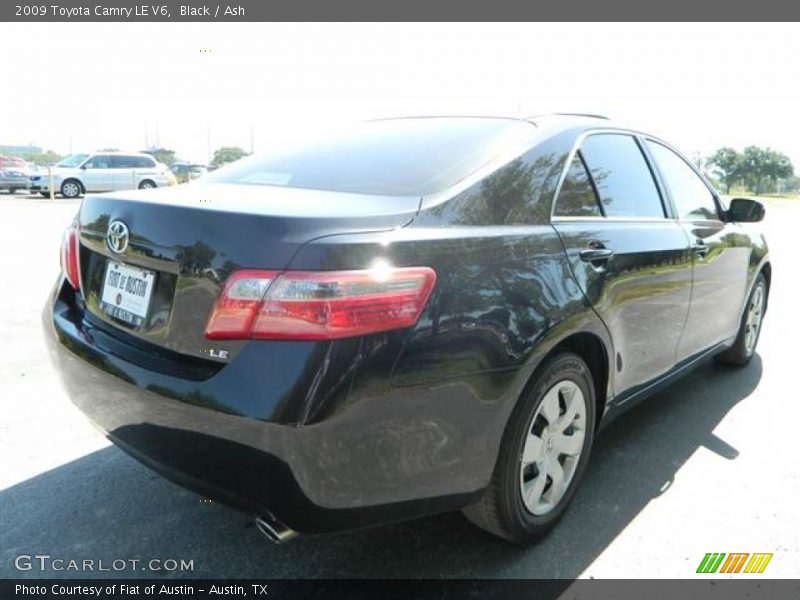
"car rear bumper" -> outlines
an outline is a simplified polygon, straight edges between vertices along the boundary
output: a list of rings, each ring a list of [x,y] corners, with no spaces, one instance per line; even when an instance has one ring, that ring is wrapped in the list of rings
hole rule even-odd
[[[431,449],[440,450],[449,440],[420,438],[420,431],[430,431],[430,413],[403,399],[403,417],[392,411],[393,401],[387,400],[387,419],[360,417],[357,410],[306,426],[277,422],[275,410],[262,409],[272,420],[241,414],[216,399],[211,390],[220,387],[233,363],[206,381],[183,381],[185,394],[175,393],[177,378],[148,369],[112,350],[102,332],[81,319],[76,308],[63,300],[63,285],[60,281],[43,313],[43,325],[51,357],[74,404],[119,447],[169,479],[206,496],[257,515],[268,514],[300,533],[315,533],[364,527],[462,508],[477,499],[491,473],[495,455],[484,452],[477,456],[483,468],[461,456],[442,462]]]

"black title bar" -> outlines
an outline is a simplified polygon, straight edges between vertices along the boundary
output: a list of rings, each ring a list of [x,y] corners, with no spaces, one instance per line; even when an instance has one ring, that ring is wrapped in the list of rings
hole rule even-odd
[[[214,22],[317,21],[624,21],[790,21],[800,19],[800,3],[787,0],[761,0],[757,2],[676,0],[650,2],[639,0],[573,0],[569,2],[555,2],[551,0],[496,0],[480,2],[465,0],[243,0],[229,3],[209,2],[183,2],[156,0],[150,3],[140,0],[3,0],[0,4],[0,21],[21,22]],[[731,43],[748,43],[740,39]]]
[[[699,577],[691,580],[433,580],[311,580],[192,579],[123,579],[8,579],[0,581],[0,596],[3,600],[31,598],[69,600],[100,598],[104,600],[164,598],[247,598],[251,600],[355,600],[380,598],[384,600],[471,599],[577,600],[663,599],[694,598],[708,600],[783,600],[800,597],[800,582],[793,580],[774,580],[752,577],[733,579]]]

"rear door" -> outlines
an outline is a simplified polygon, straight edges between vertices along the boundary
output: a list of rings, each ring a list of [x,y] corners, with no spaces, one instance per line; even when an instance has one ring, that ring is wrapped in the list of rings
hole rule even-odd
[[[642,141],[634,135],[620,132],[597,132],[584,137],[573,159],[554,206],[552,222],[561,239],[577,281],[588,300],[609,329],[614,345],[615,394],[620,398],[674,367],[679,342],[689,309],[692,279],[691,251],[687,235],[671,214],[641,146]]]
[[[114,176],[113,176],[114,190],[126,190],[135,189],[138,187],[139,173],[144,170],[139,167],[138,157],[125,155],[113,155]]]
[[[686,327],[680,342],[677,354],[678,361],[689,357],[735,334],[738,327],[740,311],[745,297],[749,256],[749,244],[737,243],[739,224],[725,223],[715,194],[686,160],[666,145],[653,139],[647,139],[646,144],[672,203],[680,224],[690,238],[694,258],[692,299]]]

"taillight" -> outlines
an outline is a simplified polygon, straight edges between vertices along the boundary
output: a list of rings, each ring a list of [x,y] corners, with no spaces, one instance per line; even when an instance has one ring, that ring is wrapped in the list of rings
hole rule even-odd
[[[216,303],[206,326],[205,334],[208,339],[219,339],[248,338],[252,323],[262,304],[265,293],[278,272],[250,270],[242,270],[233,273],[228,279]]]
[[[60,255],[61,267],[63,273],[74,290],[79,290],[78,242],[77,229],[74,222],[65,231],[63,235]]]
[[[318,340],[350,337],[409,327],[417,323],[436,281],[435,271],[425,267],[397,268],[380,265],[369,270],[321,272],[281,272],[244,270],[236,272],[229,278],[207,324],[206,337],[213,339],[236,338]]]

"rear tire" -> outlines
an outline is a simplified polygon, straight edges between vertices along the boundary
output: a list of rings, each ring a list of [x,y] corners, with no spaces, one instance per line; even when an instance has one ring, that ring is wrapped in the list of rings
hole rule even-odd
[[[746,366],[754,356],[756,347],[759,337],[767,300],[767,290],[766,281],[763,274],[759,274],[748,299],[741,321],[737,337],[732,347],[715,357],[718,363],[742,367]]]
[[[152,189],[157,187],[155,183],[153,181],[149,180],[145,180],[139,183],[138,189],[142,190],[143,189]]]
[[[482,529],[505,539],[520,543],[529,542],[543,537],[559,520],[572,498],[585,469],[590,455],[595,427],[595,392],[591,373],[585,362],[574,353],[561,353],[546,362],[513,411],[503,439],[492,479],[481,499],[463,511],[467,518]]]

